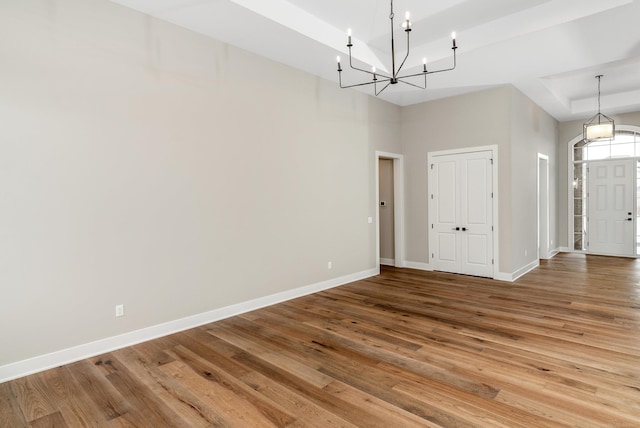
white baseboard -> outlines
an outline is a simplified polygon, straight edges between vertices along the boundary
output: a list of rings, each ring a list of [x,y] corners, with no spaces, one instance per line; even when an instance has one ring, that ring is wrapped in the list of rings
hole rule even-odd
[[[395,266],[395,260],[393,259],[384,258],[380,258],[380,263],[381,265],[390,266]]]
[[[433,271],[433,269],[429,264],[420,262],[405,261],[404,266],[404,267],[409,268],[426,271]]]
[[[515,272],[511,273],[501,272],[496,273],[493,279],[501,281],[512,282],[532,270],[539,266],[539,261],[535,259],[535,261],[520,269]],[[410,268],[426,271],[432,271],[434,270],[429,264],[417,262],[405,261],[405,267]],[[553,255],[557,255],[558,251],[554,251]]]
[[[540,253],[540,259],[544,260],[548,260],[552,258],[560,252],[560,249],[558,248],[552,250],[551,251],[550,249],[548,253],[544,254]]]
[[[527,265],[516,271],[512,274],[512,281],[514,281],[539,266],[539,260],[535,260],[533,261]]]
[[[513,276],[511,273],[499,272],[497,272],[494,277],[495,280],[508,282],[512,282],[514,281]]]
[[[332,279],[263,297],[218,309],[141,329],[54,352],[9,364],[0,367],[0,383],[105,353],[206,324],[313,293],[332,288],[379,274],[379,267]]]
[[[559,252],[572,252],[573,250],[568,247],[559,247]]]
[[[509,282],[513,282],[527,273],[539,266],[539,260],[535,260],[530,263],[512,273],[499,272],[494,279]]]
[[[540,257],[546,260],[552,259],[554,257],[561,252],[560,249],[556,248],[558,249],[552,250],[549,252],[550,253],[545,256],[547,257]]]

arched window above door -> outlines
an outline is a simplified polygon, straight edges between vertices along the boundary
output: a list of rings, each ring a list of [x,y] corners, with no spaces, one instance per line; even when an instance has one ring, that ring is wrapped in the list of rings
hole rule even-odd
[[[633,131],[621,130],[616,132],[615,137],[611,140],[587,142],[580,140],[574,144],[573,155],[573,161],[579,161],[602,160],[615,158],[632,157],[640,157],[640,133]]]

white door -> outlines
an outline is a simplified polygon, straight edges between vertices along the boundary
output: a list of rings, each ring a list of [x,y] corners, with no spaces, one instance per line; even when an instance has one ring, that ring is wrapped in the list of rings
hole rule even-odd
[[[431,263],[436,270],[486,277],[493,277],[493,215],[492,188],[493,180],[491,151],[483,151],[450,155],[434,156],[430,168],[430,203],[431,231],[430,235]]]
[[[635,209],[634,190],[634,183],[635,161],[631,159],[591,162],[588,171],[588,252],[593,253],[624,256],[634,256],[634,214]]]

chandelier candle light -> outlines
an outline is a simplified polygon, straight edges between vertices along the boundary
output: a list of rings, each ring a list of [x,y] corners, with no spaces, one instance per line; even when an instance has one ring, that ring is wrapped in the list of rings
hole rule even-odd
[[[583,139],[586,141],[594,141],[612,139],[615,133],[615,125],[614,120],[605,115],[600,112],[600,82],[602,75],[595,76],[598,80],[598,113],[588,120],[583,126]]]
[[[396,70],[394,31],[394,23],[393,0],[390,0],[391,12],[389,16],[391,27],[391,75],[377,71],[374,66],[370,71],[354,66],[352,59],[352,32],[349,28],[347,33],[348,39],[347,45],[349,52],[349,64],[352,69],[366,73],[372,76],[371,80],[366,82],[348,85],[343,85],[342,80],[342,72],[340,55],[337,58],[337,69],[339,77],[339,83],[341,88],[350,88],[359,86],[374,85],[374,91],[376,96],[383,92],[388,86],[393,84],[402,83],[418,88],[423,89],[427,89],[427,75],[437,73],[454,70],[456,67],[456,40],[455,31],[452,36],[453,66],[449,68],[430,71],[427,70],[427,60],[423,57],[423,67],[421,72],[405,75],[399,75],[409,55],[410,47],[410,34],[412,25],[409,12],[406,12],[405,19],[401,26],[407,34],[407,45],[406,54],[399,67]],[[424,83],[420,85],[405,80],[413,77],[424,76]],[[378,84],[384,84],[380,90],[378,90]]]

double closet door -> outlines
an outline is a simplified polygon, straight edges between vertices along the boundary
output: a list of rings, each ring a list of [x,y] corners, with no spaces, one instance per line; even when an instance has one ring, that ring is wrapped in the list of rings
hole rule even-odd
[[[494,277],[493,260],[493,169],[492,151],[472,152],[430,156],[429,173],[429,229],[430,263],[435,270],[478,276]]]

